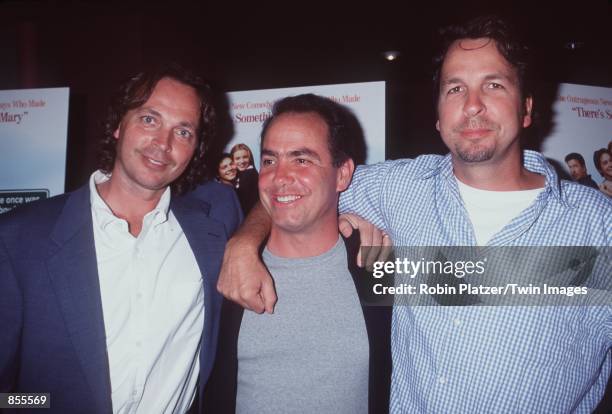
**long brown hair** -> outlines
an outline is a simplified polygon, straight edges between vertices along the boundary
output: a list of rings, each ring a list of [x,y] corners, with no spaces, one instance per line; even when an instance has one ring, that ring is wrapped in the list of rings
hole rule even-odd
[[[207,174],[207,167],[204,160],[204,155],[216,131],[216,113],[212,103],[212,94],[210,85],[201,78],[177,64],[173,63],[148,71],[144,71],[129,79],[119,87],[111,102],[104,127],[104,134],[101,140],[98,161],[98,168],[108,175],[113,169],[116,157],[116,147],[117,141],[113,134],[128,111],[140,107],[148,100],[158,82],[164,78],[170,78],[193,88],[196,92],[200,100],[200,120],[197,132],[198,143],[192,159],[181,176],[169,185],[173,194],[182,194],[191,190],[198,184],[202,182]]]

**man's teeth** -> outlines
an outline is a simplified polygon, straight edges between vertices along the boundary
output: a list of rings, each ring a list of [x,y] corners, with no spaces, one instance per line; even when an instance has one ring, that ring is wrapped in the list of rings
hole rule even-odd
[[[160,166],[165,165],[161,162],[150,158],[148,158],[149,162],[155,165],[159,165]]]
[[[285,203],[292,202],[296,200],[301,198],[301,196],[293,195],[287,195],[283,196],[277,196],[276,199],[279,202]]]

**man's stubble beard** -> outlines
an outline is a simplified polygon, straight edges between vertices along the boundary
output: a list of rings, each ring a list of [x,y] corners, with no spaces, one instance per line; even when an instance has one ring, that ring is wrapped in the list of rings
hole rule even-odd
[[[478,141],[484,141],[491,138],[486,137],[474,142],[468,141],[470,140],[461,141],[455,144],[455,151],[460,159],[467,163],[474,163],[487,161],[493,158],[496,145],[494,139],[491,145],[482,145]],[[455,129],[454,132],[460,135],[464,130],[475,129],[487,129],[496,133],[499,131],[499,126],[485,118],[476,117],[467,120]]]
[[[473,163],[482,162],[490,160],[493,156],[495,151],[495,147],[488,147],[490,148],[483,147],[478,144],[469,143],[468,145],[476,148],[462,148],[461,142],[455,145],[455,150],[459,158],[463,161],[467,163]]]

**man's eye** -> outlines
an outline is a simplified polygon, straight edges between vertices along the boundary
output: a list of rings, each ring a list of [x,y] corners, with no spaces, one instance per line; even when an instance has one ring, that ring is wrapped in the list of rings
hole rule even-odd
[[[450,89],[449,88],[448,94],[453,94],[457,93],[461,91],[461,86],[456,86],[454,87]]]
[[[147,125],[152,125],[155,123],[155,119],[153,116],[147,115],[145,115],[141,117],[142,122]]]
[[[298,158],[297,157],[296,162],[301,165],[306,165],[310,163],[310,161],[306,159],[302,158]]]
[[[274,161],[271,159],[263,159],[262,162],[262,166],[269,166],[273,165]]]
[[[489,84],[489,88],[492,89],[502,89],[504,88],[503,85],[502,85],[498,83],[493,82]]]
[[[178,135],[182,138],[183,138],[187,139],[192,137],[193,133],[192,135],[191,131],[184,129],[180,129],[177,131],[177,135]]]

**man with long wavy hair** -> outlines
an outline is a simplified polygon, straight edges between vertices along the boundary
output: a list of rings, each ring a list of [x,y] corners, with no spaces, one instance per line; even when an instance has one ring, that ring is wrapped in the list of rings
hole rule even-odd
[[[0,220],[0,354],[0,392],[50,392],[51,412],[185,412],[192,406],[197,393],[206,383],[215,354],[220,298],[214,289],[226,240],[242,218],[233,189],[212,181],[183,196],[203,180],[206,170],[202,157],[215,129],[215,117],[209,85],[179,66],[172,65],[139,74],[122,85],[111,105],[102,144],[99,169],[92,174],[88,184],[75,191],[10,212]]]

